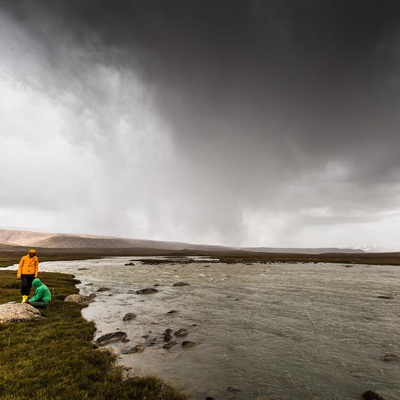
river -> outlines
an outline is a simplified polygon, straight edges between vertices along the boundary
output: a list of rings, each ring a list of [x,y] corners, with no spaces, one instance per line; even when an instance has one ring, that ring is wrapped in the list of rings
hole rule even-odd
[[[400,362],[386,362],[381,359],[386,354],[400,354],[400,298],[398,291],[400,280],[400,267],[333,264],[225,264],[206,259],[172,259],[166,264],[143,264],[134,257],[117,257],[98,260],[55,262],[45,262],[40,265],[41,270],[71,273],[82,282],[78,286],[82,294],[97,293],[96,301],[82,311],[86,319],[95,321],[97,328],[96,337],[119,330],[127,333],[129,343],[118,342],[109,345],[120,355],[118,363],[133,369],[132,374],[155,374],[196,400],[203,400],[208,396],[217,400],[230,399],[242,400],[341,399],[357,400],[367,390],[375,391],[388,400],[400,399]],[[181,328],[188,329],[189,335],[176,338],[177,344],[170,349],[164,349],[163,331],[170,329],[174,332]],[[122,354],[136,345],[152,343],[142,353]],[[137,295],[136,290],[155,286],[159,292],[153,294]],[[193,341],[198,345],[187,349],[180,346],[183,340]],[[130,321],[122,321],[123,316],[130,311],[138,316]],[[178,282],[186,282],[188,286],[172,286]],[[97,292],[100,287],[110,289]]]

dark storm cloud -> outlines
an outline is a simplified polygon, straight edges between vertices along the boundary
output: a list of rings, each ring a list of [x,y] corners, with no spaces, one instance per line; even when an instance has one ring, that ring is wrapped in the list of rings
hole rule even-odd
[[[130,84],[110,97],[109,86],[98,85],[90,72],[98,64],[120,72],[124,82],[133,78],[125,71],[133,71],[143,85],[143,96],[150,92],[151,103],[170,136],[173,155],[168,167],[161,171],[158,184],[170,204],[172,218],[185,220],[189,231],[204,232],[232,243],[245,243],[247,234],[241,223],[276,227],[276,242],[284,243],[285,235],[301,232],[303,226],[360,221],[360,211],[366,221],[378,218],[378,214],[398,208],[397,179],[400,168],[398,127],[400,39],[400,6],[394,1],[124,1],[94,1],[1,1],[0,7],[32,36],[32,43],[40,43],[42,56],[58,73],[43,77],[48,91],[57,97],[60,89],[69,87],[97,116],[98,135],[104,139],[102,148],[96,140],[95,148],[103,154],[109,152],[116,162],[107,164],[110,175],[118,174],[120,151],[113,127],[114,116],[122,113],[128,119],[136,105],[131,104]],[[70,141],[92,141],[94,133],[88,131],[85,137],[71,134]],[[249,238],[260,233],[250,226]],[[273,222],[274,218],[281,218],[287,222]],[[152,218],[161,218],[157,212]]]
[[[72,6],[61,3],[59,11],[75,34],[77,40],[87,40],[95,33],[105,48],[105,61],[114,65],[127,65],[135,69],[148,84],[156,87],[158,107],[174,129],[178,144],[190,153],[194,145],[212,159],[222,152],[237,158],[236,149],[243,149],[246,157],[262,158],[258,150],[279,147],[286,156],[292,156],[287,141],[319,162],[326,157],[356,157],[358,153],[368,156],[376,149],[377,170],[373,172],[382,177],[389,173],[391,166],[380,163],[380,149],[385,141],[394,154],[394,144],[398,144],[397,115],[399,88],[397,83],[399,32],[399,8],[395,2],[343,2],[297,1],[189,2],[183,1],[161,2],[119,2],[116,8],[113,3],[95,1]],[[362,171],[355,170],[355,179],[362,178]],[[199,156],[199,162],[211,160]],[[363,171],[366,166],[360,157]]]

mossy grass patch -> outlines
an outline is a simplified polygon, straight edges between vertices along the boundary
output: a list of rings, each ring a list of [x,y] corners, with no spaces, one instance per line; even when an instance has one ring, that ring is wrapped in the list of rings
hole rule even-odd
[[[8,400],[14,399],[50,399],[54,400],[75,399],[146,399],[183,400],[187,398],[184,394],[179,393],[156,377],[144,377],[126,380],[122,380],[122,368],[115,366],[115,355],[96,346],[93,342],[95,327],[94,323],[85,320],[81,315],[82,305],[63,301],[65,297],[78,292],[75,286],[76,281],[72,275],[42,272],[39,277],[50,289],[53,297],[49,308],[40,310],[44,318],[25,322],[0,324],[0,398]],[[21,300],[15,271],[0,271],[0,304]]]

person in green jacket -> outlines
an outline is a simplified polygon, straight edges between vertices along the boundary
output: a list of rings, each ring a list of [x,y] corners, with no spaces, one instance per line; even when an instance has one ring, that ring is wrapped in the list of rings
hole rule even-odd
[[[29,304],[36,308],[47,308],[49,303],[51,300],[51,293],[47,286],[38,278],[36,278],[32,281],[32,285],[35,289],[35,293],[33,297],[25,302]]]

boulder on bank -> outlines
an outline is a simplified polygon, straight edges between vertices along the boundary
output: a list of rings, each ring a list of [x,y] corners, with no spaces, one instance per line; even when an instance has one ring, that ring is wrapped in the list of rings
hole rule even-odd
[[[10,323],[23,322],[28,321],[33,319],[42,318],[40,311],[32,306],[26,303],[16,303],[12,304],[9,303],[0,305],[0,323]]]
[[[83,295],[79,294],[73,294],[68,296],[63,300],[67,302],[72,302],[76,303],[85,304],[93,302],[96,296],[95,294],[91,294],[88,296]]]

